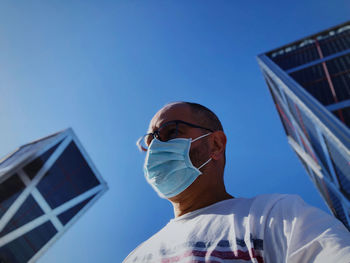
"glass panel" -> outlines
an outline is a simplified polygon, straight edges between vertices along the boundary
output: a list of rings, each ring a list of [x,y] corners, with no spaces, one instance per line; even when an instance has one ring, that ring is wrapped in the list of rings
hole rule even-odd
[[[334,88],[338,101],[338,102],[350,99],[350,55],[346,55],[346,56],[339,57],[332,60],[326,62],[327,67],[332,80],[332,81]]]
[[[298,158],[301,162],[305,170],[312,181],[314,183],[315,183],[315,179],[313,173],[312,175],[312,171],[311,167],[310,170],[307,164],[301,156],[295,151],[294,151],[296,154]],[[310,173],[311,171],[311,175]]]
[[[73,141],[68,146],[39,183],[37,187],[40,192],[51,207],[51,208],[55,208],[90,189],[100,184],[99,182],[77,147]]]
[[[282,103],[281,92],[276,85],[273,89],[269,86],[268,86],[274,102],[276,106],[277,110],[279,116],[286,134],[292,137],[297,144],[298,142],[297,136],[296,134],[297,132],[291,121],[290,117],[294,117],[289,115],[291,114],[285,112],[282,106],[286,104],[283,101]],[[271,79],[272,83],[275,83],[272,81]]]
[[[330,141],[326,139],[326,142],[334,168],[340,187],[340,189],[342,192],[347,198],[350,202],[350,163],[340,152],[337,148],[337,147],[333,145]]]
[[[314,44],[310,44],[303,46],[305,47],[298,47],[294,50],[274,57],[270,56],[271,59],[280,67],[285,70],[293,68],[312,61],[313,61],[320,58],[319,57],[315,44],[313,43]]]
[[[0,184],[0,218],[2,217],[7,210],[16,199],[21,193],[25,187],[24,183],[23,183],[16,173]]]
[[[316,155],[313,150],[312,147],[309,146],[308,142],[310,142],[310,138],[308,132],[301,116],[300,110],[298,106],[288,97],[286,97],[288,102],[288,106],[293,116],[295,121],[299,126],[300,129],[304,135],[304,139],[301,135],[300,137],[301,143],[304,145],[300,147],[303,147],[305,151],[305,152],[309,154],[311,158],[315,160],[316,163],[318,163],[318,161]],[[326,168],[328,168],[327,165]]]
[[[311,62],[320,58],[315,44],[315,38],[317,38],[324,57],[349,49],[350,49],[350,30],[346,30],[342,32],[337,32],[333,31],[331,35],[329,31],[322,32],[317,36],[312,36],[311,38],[302,40],[291,44],[280,49],[272,51],[267,54],[278,66],[285,70],[289,69]]]
[[[324,56],[327,56],[350,48],[350,32],[348,31],[344,31],[344,32],[339,34],[339,33],[326,39],[318,41],[322,50]]]
[[[276,96],[275,89],[271,89],[270,87],[270,91],[272,95],[274,101],[278,112],[282,123],[285,130],[286,134],[290,136],[298,143],[298,141],[296,135],[296,130],[292,123],[290,119],[289,113],[287,113],[284,109],[282,105],[286,105],[284,106],[289,107],[279,98],[281,97]]]
[[[350,231],[350,227],[347,221],[345,214],[345,212],[342,206],[341,201],[338,197],[333,191],[332,189],[325,184],[330,198],[332,203],[332,207],[331,207],[334,214]]]
[[[289,117],[286,113],[282,107],[278,102],[277,105],[277,109],[280,115],[281,119],[281,120],[283,123],[286,131],[288,135],[292,137],[297,144],[298,142],[297,136],[296,134],[296,130],[291,121]]]
[[[34,229],[14,240],[0,248],[0,262],[9,263],[25,263],[29,261],[51,238],[57,233],[57,231],[51,222],[47,222]]]
[[[331,201],[328,194],[325,186],[325,182],[315,174],[313,173],[317,188],[328,205],[330,208],[331,206]]]
[[[288,107],[296,122],[298,122],[299,125],[302,129],[302,126],[300,122],[300,118],[301,118],[298,112],[298,109],[294,102],[294,101],[291,100],[290,97],[286,96],[287,101],[288,103]]]
[[[341,109],[342,114],[346,125],[350,128],[350,107],[346,107],[346,108]],[[338,118],[337,112],[339,111],[336,111],[331,113],[335,114]]]
[[[345,107],[347,108],[343,108],[338,110],[332,111],[332,114],[348,127],[350,127],[350,107]],[[344,120],[344,123],[342,120],[340,116],[340,114],[341,114]]]
[[[60,144],[63,141],[61,141],[55,145],[48,150],[40,156],[31,162],[23,168],[23,169],[29,177],[31,179],[33,179],[37,173],[52,154]]]
[[[329,195],[328,192],[327,187],[326,189],[326,184],[323,179],[322,179],[315,174],[313,174],[315,180],[316,186],[320,192],[322,196],[326,202],[328,206],[328,207],[332,209],[333,205]]]
[[[273,91],[278,93],[279,97],[283,98],[282,97],[280,90],[278,86],[272,79],[268,74],[264,74],[264,75],[266,78],[266,82],[269,88],[270,88],[270,92],[272,89]]]
[[[4,168],[6,167],[13,166],[13,167],[19,164],[26,159],[42,149],[48,145],[57,141],[57,133],[41,139],[22,146],[20,147],[19,148],[0,163],[0,168]]]
[[[307,132],[307,136],[310,143],[318,159],[316,162],[323,168],[327,170],[322,174],[326,174],[331,181],[333,179],[330,175],[330,171],[328,166],[326,157],[323,149],[318,135],[316,129],[317,125],[315,125],[313,121],[303,112],[305,111],[300,110],[301,119],[302,119],[305,128]],[[318,162],[321,161],[321,163]]]
[[[278,109],[279,109],[280,106],[277,103],[277,97],[275,93],[277,92],[269,86],[268,87],[269,89],[274,102],[278,113],[278,115],[280,118],[280,120],[283,126],[285,133],[288,134],[288,132],[284,122],[283,123],[283,119]]]
[[[93,197],[90,197],[82,202],[78,204],[67,210],[59,215],[58,216],[59,219],[63,225],[66,225],[74,216],[78,214],[78,213],[89,201],[95,197],[95,195],[91,196]]]
[[[18,228],[22,226],[45,213],[42,210],[31,195],[28,196],[28,197],[20,207],[5,227],[0,233],[0,237],[1,237]]]
[[[307,91],[316,99],[323,105],[327,105],[335,103],[330,87],[323,69],[322,64],[318,64],[292,73],[289,75],[295,80]]]

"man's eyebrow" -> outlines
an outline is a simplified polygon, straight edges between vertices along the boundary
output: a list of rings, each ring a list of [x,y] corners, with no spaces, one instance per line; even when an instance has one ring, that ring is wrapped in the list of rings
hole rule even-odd
[[[147,131],[147,135],[148,133],[152,133],[157,129],[155,129],[151,128],[153,129],[148,129]]]
[[[148,131],[150,131],[153,132],[157,130],[165,124],[169,122],[172,122],[170,121],[166,122],[161,124],[161,125],[154,124],[152,125],[152,129]],[[159,124],[159,122],[157,123]]]
[[[158,129],[156,125],[152,125],[152,126],[148,128],[147,133],[152,133]]]

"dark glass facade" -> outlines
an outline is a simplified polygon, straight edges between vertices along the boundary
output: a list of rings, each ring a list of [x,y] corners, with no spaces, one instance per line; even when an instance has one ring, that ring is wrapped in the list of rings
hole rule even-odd
[[[0,262],[8,263],[19,262],[28,262],[49,240],[53,238],[57,231],[53,225],[53,224],[49,222],[45,222],[38,227],[30,231],[10,242],[0,248]]]
[[[0,184],[0,216],[1,218],[4,214],[25,188],[25,184],[22,182],[17,174],[13,174],[13,175]]]
[[[37,186],[37,188],[51,208],[55,208],[99,184],[99,182],[78,149],[74,142],[71,142],[44,176]]]
[[[31,221],[45,213],[43,211],[38,204],[30,194],[11,219],[6,225],[4,229],[0,232],[0,238]]]
[[[68,129],[64,131],[23,146],[0,162],[3,173],[0,172],[0,263],[16,263],[33,262],[62,234],[77,220],[88,207],[107,190],[107,186],[88,157],[72,130]]]
[[[258,62],[261,68],[290,144],[298,156],[310,177],[334,215],[350,230],[350,103],[350,21],[258,56]]]
[[[59,215],[58,216],[59,219],[63,225],[66,225],[73,217],[77,215],[79,211],[87,205],[90,201],[91,200],[96,196],[94,194],[92,197],[88,198],[77,205],[65,211]]]

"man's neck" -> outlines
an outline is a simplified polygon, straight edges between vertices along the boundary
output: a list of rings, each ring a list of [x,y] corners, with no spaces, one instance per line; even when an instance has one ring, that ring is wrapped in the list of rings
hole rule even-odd
[[[171,200],[174,210],[175,217],[178,217],[187,213],[194,211],[198,209],[203,208],[223,200],[230,199],[234,197],[232,196],[226,192],[225,188],[223,186],[223,189],[215,189],[218,190],[214,192],[212,191],[208,191],[198,192],[197,194],[193,194],[193,193],[189,196],[183,196],[183,197],[176,200]]]

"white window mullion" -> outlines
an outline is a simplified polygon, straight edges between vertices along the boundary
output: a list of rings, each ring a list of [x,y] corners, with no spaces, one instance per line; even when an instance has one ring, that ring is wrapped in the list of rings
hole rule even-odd
[[[5,213],[1,219],[0,222],[0,233],[26,199],[39,182],[44,176],[45,174],[51,167],[65,149],[67,147],[71,140],[71,138],[67,137],[56,149],[54,152],[44,164],[43,166],[38,172],[31,182],[23,191],[20,195],[14,202],[11,206]]]
[[[56,217],[60,214],[64,212],[85,200],[90,197],[101,191],[103,191],[104,187],[103,185],[99,185],[95,187],[74,198],[58,207],[52,210],[49,214],[45,214],[35,219],[20,227],[9,233],[0,239],[0,247],[1,247],[21,236],[49,220],[53,217]],[[63,225],[61,231],[63,231],[65,227]]]
[[[323,151],[324,154],[326,158],[327,164],[329,168],[332,178],[336,186],[339,188],[339,184],[335,171],[329,152],[327,148],[326,143],[322,134],[322,133],[319,128],[315,125],[315,128],[321,144]]]
[[[33,197],[36,201],[37,203],[44,212],[45,214],[49,215],[51,221],[55,227],[57,231],[60,231],[63,227],[63,225],[62,224],[54,214],[52,214],[52,210],[44,198],[41,194],[37,189],[38,188],[34,187],[31,193]],[[30,179],[21,168],[17,173],[18,173],[20,177],[27,187],[28,186],[29,186],[31,182]]]

